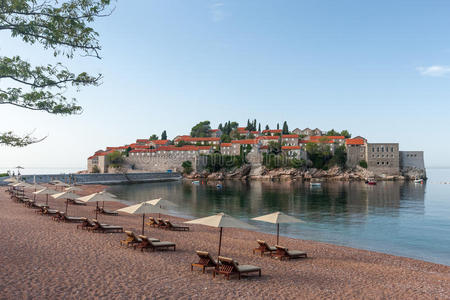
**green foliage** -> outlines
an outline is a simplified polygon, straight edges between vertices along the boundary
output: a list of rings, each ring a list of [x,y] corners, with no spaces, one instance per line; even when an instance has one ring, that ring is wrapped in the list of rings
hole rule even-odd
[[[338,136],[341,134],[333,129],[332,129],[325,134],[328,136]]]
[[[231,132],[236,129],[240,125],[236,122],[227,121],[229,122],[225,122],[225,125],[219,124],[219,126],[218,128],[222,131],[222,135],[223,134],[230,136]]]
[[[338,166],[344,169],[347,158],[347,154],[346,151],[345,146],[341,145],[343,146],[336,147],[334,153],[334,154],[328,163],[328,167],[337,166]]]
[[[234,168],[241,167],[244,161],[242,156],[237,156],[223,155],[219,153],[212,153],[214,154],[209,154],[207,157],[207,162],[206,169],[210,172],[215,172],[219,171],[223,169],[229,170]]]
[[[157,135],[156,134],[152,134],[149,138],[150,141],[154,140],[158,140],[159,139]]]
[[[99,58],[100,45],[98,41],[98,33],[90,26],[97,18],[109,15],[109,0],[77,0],[55,1],[15,0],[5,0],[0,2],[0,31],[9,31],[12,38],[18,38],[29,44],[40,44],[46,49],[52,49],[54,57],[62,56],[72,59],[77,51],[83,56],[91,56]],[[30,63],[18,56],[8,57],[0,56],[0,80],[4,88],[0,88],[0,104],[8,104],[27,109],[43,111],[53,114],[64,115],[79,114],[83,110],[77,103],[75,98],[67,99],[64,93],[71,87],[78,89],[83,86],[96,86],[100,84],[102,75],[91,76],[84,72],[75,74],[59,62],[53,65],[32,66]],[[11,132],[0,133],[0,144],[16,147],[21,147],[43,140],[33,138],[31,134],[20,137]]]
[[[107,154],[107,159],[109,163],[110,166],[114,168],[118,168],[122,166],[124,162],[124,159],[122,153],[118,151],[114,151],[114,152]]]
[[[306,149],[308,156],[308,157],[312,162],[314,168],[323,169],[327,168],[327,165],[332,156],[331,151],[329,146],[325,144],[315,143],[307,143],[306,145]]]
[[[279,123],[277,123],[277,130],[281,129],[280,128]]]
[[[277,141],[270,141],[268,144],[268,152],[276,155],[281,153],[281,143]]]
[[[210,137],[210,129],[211,129],[210,125],[210,121],[202,121],[204,122],[200,122],[193,127],[192,126],[191,132],[191,136],[194,137]]]
[[[255,118],[251,123],[249,119],[247,122],[247,124],[246,129],[250,131],[256,131],[257,129],[257,124],[256,126],[257,122]]]
[[[129,157],[129,152],[133,149],[129,146],[126,150],[125,152],[125,156],[128,157]]]
[[[307,164],[306,163],[303,159],[292,158],[294,159],[291,159],[290,163],[292,168],[294,168],[298,169],[303,167]]]
[[[367,169],[368,165],[366,161],[365,160],[361,160],[359,163],[360,166],[366,169]]]
[[[282,130],[282,134],[289,134],[289,130],[288,125],[286,121],[284,121]]]
[[[227,134],[222,134],[220,138],[222,143],[230,143],[231,141],[231,137]]]
[[[341,135],[346,137],[344,138],[351,138],[352,135],[346,130],[342,130],[340,134]]]
[[[187,145],[192,145],[192,143],[184,141],[179,141],[176,145],[176,147],[181,147]]]
[[[190,161],[185,161],[182,163],[183,173],[188,174],[190,174],[193,170],[192,166],[192,162]]]
[[[161,135],[161,140],[167,140],[167,135],[166,130],[164,130]]]
[[[0,177],[5,177],[10,175],[7,173],[0,173]]]
[[[265,130],[269,130],[270,128],[268,124],[266,124],[265,129]]]
[[[261,123],[259,123],[258,126],[258,132],[261,132]]]
[[[100,173],[100,170],[97,165],[94,165],[92,169],[92,173]]]

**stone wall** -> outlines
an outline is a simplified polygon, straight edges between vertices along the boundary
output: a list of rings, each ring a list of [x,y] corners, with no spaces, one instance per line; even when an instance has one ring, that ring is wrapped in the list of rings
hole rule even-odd
[[[401,169],[412,168],[421,169],[425,169],[424,160],[424,152],[422,151],[400,151],[400,167]]]
[[[346,166],[349,168],[353,168],[357,166],[358,166],[360,161],[365,160],[367,163],[366,150],[366,146],[364,145],[347,145],[346,151],[347,155],[347,157]]]
[[[368,171],[372,172],[376,175],[399,175],[400,173],[399,160],[400,162],[399,153],[399,143],[367,143],[367,149],[366,154],[368,166]]]
[[[187,153],[188,151],[185,153],[180,154],[175,152],[171,153],[162,154],[151,156],[153,155],[147,155],[147,153],[142,153],[145,155],[131,155],[125,159],[126,164],[132,169],[136,171],[157,172],[166,172],[167,170],[171,170],[175,172],[183,172],[182,163],[185,161],[191,161],[194,171],[201,170],[206,164],[206,157],[195,153]]]

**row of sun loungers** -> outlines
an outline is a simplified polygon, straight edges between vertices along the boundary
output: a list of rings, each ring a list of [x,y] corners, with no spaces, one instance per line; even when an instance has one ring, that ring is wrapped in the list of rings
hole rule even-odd
[[[156,219],[152,217],[149,217],[149,221],[146,224],[152,227],[157,228],[165,229],[175,231],[188,231],[191,229],[187,226],[184,226],[176,225],[172,223],[168,220],[164,220],[160,218]]]
[[[76,227],[82,229],[94,232],[107,233],[113,233],[117,232],[119,233],[123,232],[123,228],[122,226],[118,226],[101,223],[99,223],[97,219],[90,220],[86,218],[83,218],[83,221]]]
[[[94,210],[95,213],[95,211],[101,214],[115,216],[119,215],[118,214],[118,213],[114,211],[110,211],[103,208],[103,207],[99,207]]]
[[[166,241],[161,241],[158,239],[149,237],[142,235],[136,236],[134,232],[130,231],[124,231],[127,235],[127,239],[121,241],[120,244],[128,247],[132,247],[135,249],[139,249],[142,251],[149,249],[153,251],[158,250],[166,250],[173,249],[173,251],[176,251],[176,244],[172,242]]]

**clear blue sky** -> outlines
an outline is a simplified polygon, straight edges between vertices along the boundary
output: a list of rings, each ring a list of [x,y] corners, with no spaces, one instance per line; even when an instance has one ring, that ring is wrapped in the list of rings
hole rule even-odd
[[[13,129],[20,133],[35,129],[35,136],[49,135],[44,142],[21,149],[1,147],[0,169],[19,164],[28,167],[85,167],[87,157],[100,148],[133,142],[137,138],[145,138],[154,133],[159,135],[166,128],[170,139],[178,134],[186,134],[197,121],[210,120],[214,126],[228,120],[235,120],[243,124],[250,118],[273,127],[287,119],[290,128],[318,127],[322,129],[347,129],[354,135],[363,135],[371,142],[399,142],[401,150],[424,150],[427,167],[450,166],[449,149],[450,101],[450,1],[263,1],[122,1],[116,3],[116,9],[112,16],[99,20],[96,25],[103,47],[102,60],[80,57],[66,63],[75,70],[104,73],[104,84],[97,88],[86,88],[75,94],[85,111],[81,116],[60,117],[3,106],[0,111],[0,131]],[[27,45],[2,33],[0,37],[0,55],[19,54],[33,63],[54,62],[51,52]]]

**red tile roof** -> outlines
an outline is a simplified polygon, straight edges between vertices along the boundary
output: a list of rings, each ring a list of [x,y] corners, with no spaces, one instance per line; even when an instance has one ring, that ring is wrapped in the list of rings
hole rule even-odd
[[[258,131],[251,131],[252,134],[260,134],[260,132]]]
[[[310,136],[311,141],[312,140],[316,139],[314,140],[326,139],[324,138],[329,139],[333,139],[331,140],[338,139],[345,139],[345,136]]]
[[[221,147],[231,147],[232,145],[232,143],[223,143],[222,142]]]
[[[295,134],[285,134],[287,135],[282,135],[282,138],[299,138],[299,135]]]
[[[256,144],[259,142],[255,139],[245,139],[243,140],[232,140],[231,143],[234,144]]]
[[[220,130],[218,129],[211,129],[208,131],[213,132],[217,132]]]
[[[168,143],[168,140],[154,140],[150,141],[150,143],[154,143],[156,145],[164,145]]]
[[[204,141],[220,141],[220,138],[216,137],[197,137],[183,136],[178,138],[177,137],[177,141],[195,142]]]
[[[356,139],[346,139],[346,144],[349,145],[364,145],[364,140],[359,138],[354,138]]]
[[[280,129],[271,129],[267,130],[263,130],[262,133],[282,133],[282,130]]]
[[[334,143],[333,140],[325,140],[323,141],[316,139],[312,140],[302,140],[299,142],[303,144],[312,143],[321,143],[332,144]]]
[[[298,146],[282,146],[281,149],[284,150],[298,150],[302,147]]]
[[[136,143],[148,143],[149,141],[149,139],[138,139],[137,138]]]

